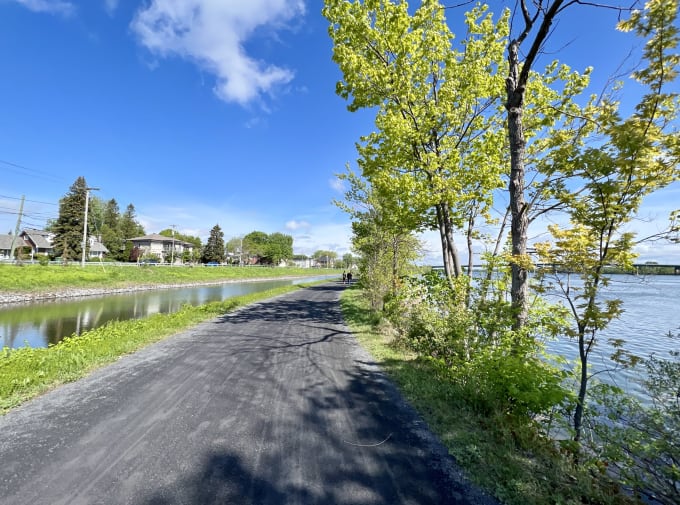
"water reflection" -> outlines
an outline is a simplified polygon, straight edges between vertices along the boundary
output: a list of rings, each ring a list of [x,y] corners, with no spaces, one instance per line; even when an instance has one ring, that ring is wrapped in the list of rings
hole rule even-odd
[[[103,325],[110,321],[144,318],[157,313],[169,313],[177,311],[185,304],[200,305],[233,297],[271,289],[277,287],[324,279],[328,276],[289,280],[255,281],[149,291],[57,301],[45,301],[24,305],[0,306],[0,347],[45,347],[49,344],[56,344],[65,337],[83,332]]]

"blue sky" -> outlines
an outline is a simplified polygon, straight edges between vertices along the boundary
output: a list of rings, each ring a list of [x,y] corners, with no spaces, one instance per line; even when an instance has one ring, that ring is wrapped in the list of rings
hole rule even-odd
[[[227,239],[257,230],[292,234],[296,253],[310,254],[319,249],[335,250],[340,256],[350,250],[350,220],[331,201],[343,196],[334,176],[357,157],[353,143],[373,129],[371,112],[350,113],[334,91],[340,72],[331,60],[332,48],[319,0],[0,0],[0,234],[14,229],[21,194],[26,196],[24,227],[42,227],[46,218],[57,217],[58,201],[81,174],[103,200],[117,199],[122,211],[129,202],[135,205],[139,220],[150,234],[175,224],[177,231],[206,238],[214,224],[219,224]],[[612,30],[617,17],[612,12],[578,7],[567,13],[557,26],[544,60],[558,58],[581,70],[589,64],[595,67],[593,90],[597,92],[638,40]],[[639,225],[642,234],[664,223],[669,210],[680,205],[680,192],[677,184],[650,202]],[[668,260],[678,257],[678,246],[641,250],[645,259]],[[458,8],[447,13],[454,32],[464,11]],[[436,237],[425,236],[433,262],[438,260]]]

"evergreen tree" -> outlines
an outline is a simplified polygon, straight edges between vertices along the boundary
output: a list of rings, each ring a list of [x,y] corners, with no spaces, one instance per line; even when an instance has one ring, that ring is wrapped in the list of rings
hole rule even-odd
[[[146,234],[143,226],[136,221],[136,212],[133,204],[130,203],[127,207],[123,215],[120,219],[119,230],[120,237],[124,244],[124,251],[121,259],[125,261],[131,260],[131,255],[133,247],[129,239]]]
[[[105,203],[103,213],[103,223],[101,229],[102,242],[109,251],[109,257],[118,260],[123,260],[123,253],[125,248],[123,239],[120,232],[120,213],[119,206],[114,198]]]
[[[77,259],[82,253],[82,243],[85,212],[85,203],[87,183],[84,177],[80,176],[76,180],[72,185],[68,193],[60,200],[59,209],[59,216],[52,226],[51,230],[55,233],[54,242],[54,251],[55,257],[62,257],[66,260],[71,259]]]
[[[215,225],[211,230],[208,240],[203,250],[201,260],[203,263],[214,262],[222,263],[225,259],[225,253],[224,234],[219,225]]]

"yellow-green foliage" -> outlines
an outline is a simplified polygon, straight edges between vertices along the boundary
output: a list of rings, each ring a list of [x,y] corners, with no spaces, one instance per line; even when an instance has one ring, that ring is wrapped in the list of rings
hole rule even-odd
[[[80,335],[67,338],[58,344],[45,348],[3,349],[0,355],[0,413],[5,411],[59,384],[73,381],[86,375],[94,369],[127,354],[182,330],[203,320],[222,314],[247,303],[297,289],[301,285],[283,287],[195,307],[187,305],[177,312],[169,314],[158,314],[145,319],[113,322]]]

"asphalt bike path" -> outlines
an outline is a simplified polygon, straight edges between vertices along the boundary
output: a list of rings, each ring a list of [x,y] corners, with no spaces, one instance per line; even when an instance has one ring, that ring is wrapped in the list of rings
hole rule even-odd
[[[344,284],[328,283],[279,296],[212,320],[125,357],[80,381],[57,388],[0,418],[0,501],[3,505],[116,504],[163,505],[188,504],[355,504],[359,505],[427,504],[492,504],[496,503],[465,482],[451,458],[344,325],[338,302]]]

